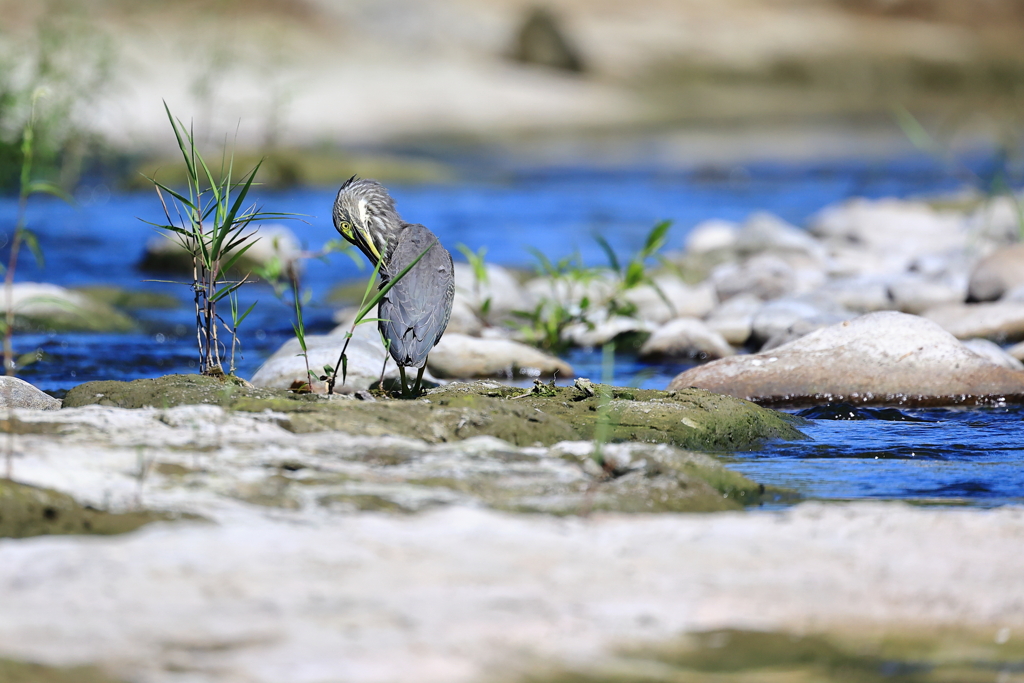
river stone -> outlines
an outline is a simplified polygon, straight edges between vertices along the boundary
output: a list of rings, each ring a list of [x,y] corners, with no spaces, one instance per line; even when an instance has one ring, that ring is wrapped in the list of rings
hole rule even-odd
[[[852,312],[864,313],[882,310],[892,310],[893,302],[890,296],[889,287],[891,276],[867,275],[856,275],[854,276],[833,278],[815,291],[821,299],[828,299],[835,305]]]
[[[957,286],[945,280],[939,280],[908,274],[893,281],[888,288],[888,292],[894,306],[899,310],[907,313],[920,314],[932,308],[949,304],[958,304],[964,302],[966,294],[962,286]]]
[[[733,349],[721,335],[711,329],[702,321],[696,318],[685,317],[672,320],[658,328],[640,348],[639,355],[641,359],[648,360],[715,359],[733,355]]]
[[[512,272],[498,265],[486,264],[486,280],[478,282],[475,272],[469,264],[458,262],[454,264],[454,271],[456,291],[455,296],[457,302],[460,298],[473,310],[482,313],[483,303],[489,301],[486,319],[494,324],[508,317],[513,311],[532,309],[533,299],[520,284]]]
[[[963,342],[964,345],[972,351],[993,363],[1012,370],[1024,370],[1024,363],[994,342],[986,339],[970,339]]]
[[[920,254],[962,249],[966,245],[968,234],[964,217],[958,212],[937,210],[925,203],[891,199],[870,200],[857,198],[838,205],[827,207],[812,218],[809,227],[812,234],[839,244],[857,244],[885,256],[894,267],[889,270],[898,272],[914,257]]]
[[[700,223],[692,228],[686,237],[685,248],[688,253],[702,254],[735,247],[739,230],[739,226],[734,222],[717,219],[712,219]]]
[[[1020,205],[1020,199],[1004,195],[990,198],[969,215],[968,220],[969,227],[973,238],[982,242],[1002,247],[1013,244],[1021,238]]]
[[[562,378],[573,377],[573,369],[569,364],[556,357],[522,343],[507,339],[493,338],[476,338],[461,334],[446,333],[428,357],[428,367],[433,374],[440,378],[527,377],[549,377],[553,375]]]
[[[823,296],[806,295],[799,297],[790,297],[768,302],[759,309],[752,319],[752,341],[756,344],[763,344],[769,340],[785,334],[793,334],[795,330],[801,336],[815,329],[853,318],[855,314],[832,302]]]
[[[1002,248],[979,261],[971,273],[968,288],[968,301],[975,302],[993,301],[1001,298],[1007,291],[1024,284],[1024,243]]]
[[[258,239],[250,239],[251,246],[233,267],[232,272],[243,275],[255,267],[265,265],[275,258],[280,260],[284,276],[293,277],[301,273],[301,263],[302,245],[292,230],[283,225],[264,224],[256,228],[245,230],[244,234],[255,234]],[[145,251],[137,267],[145,272],[160,273],[191,274],[193,269],[193,259],[176,237],[159,234],[150,238],[145,245]]]
[[[562,339],[576,346],[587,348],[595,348],[610,342],[629,338],[636,339],[638,336],[644,338],[655,330],[655,325],[647,321],[621,315],[616,315],[609,318],[603,318],[599,317],[586,323],[574,323],[566,326],[562,331]]]
[[[1024,399],[1024,374],[1006,369],[981,358],[932,321],[899,312],[876,312],[820,330],[766,353],[722,359],[681,373],[669,384],[669,390],[696,387],[764,403],[813,404],[835,401],[858,403],[897,403],[911,405],[939,405],[987,402],[1005,397],[1014,400]]]
[[[0,407],[24,408],[46,410],[55,410],[60,408],[62,404],[60,400],[52,397],[25,381],[11,376],[0,376]]]
[[[129,332],[136,328],[135,322],[128,316],[111,306],[81,293],[52,284],[42,283],[21,282],[12,284],[12,303],[15,313],[15,328],[37,331],[78,332]]]
[[[752,332],[753,319],[758,310],[764,305],[760,298],[752,294],[740,294],[719,305],[706,319],[708,327],[722,336],[730,344],[736,346],[743,346],[749,339]]]
[[[1024,339],[1024,302],[1014,301],[999,301],[987,303],[961,304],[950,304],[929,309],[921,315],[934,321],[959,339],[987,338],[1002,342],[1014,342]]]
[[[766,254],[752,257],[741,263],[724,263],[713,270],[709,279],[714,286],[719,299],[724,301],[741,294],[748,293],[753,294],[763,300],[773,300],[796,290],[798,286],[798,277],[795,269],[779,256]]]
[[[674,276],[657,276],[654,281],[661,293],[651,285],[642,285],[626,290],[623,295],[624,299],[637,306],[637,316],[643,320],[661,324],[677,317],[703,317],[712,311],[717,303],[715,291],[711,284],[706,282],[695,285],[688,285]],[[665,298],[671,305],[666,304]]]
[[[384,349],[375,322],[356,326],[354,334],[345,352],[348,360],[346,382],[342,385],[340,369],[336,386],[346,391],[367,389],[378,385],[383,369],[385,380],[399,377],[398,367]],[[285,343],[261,365],[251,379],[252,384],[258,387],[287,389],[297,382],[306,382],[306,362],[301,355],[301,348],[297,337]],[[341,327],[326,335],[309,335],[305,337],[307,349],[309,368],[318,375],[324,373],[324,366],[336,367],[345,341],[345,328]],[[428,373],[425,377],[433,379]]]
[[[767,212],[758,212],[753,214],[744,222],[736,236],[735,248],[742,255],[754,255],[767,252],[776,253],[796,253],[805,255],[818,264],[823,263],[826,257],[826,251],[823,245],[810,234]]]

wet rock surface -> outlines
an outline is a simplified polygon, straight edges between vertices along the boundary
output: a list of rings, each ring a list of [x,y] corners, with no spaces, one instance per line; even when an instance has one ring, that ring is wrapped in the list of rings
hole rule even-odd
[[[996,364],[976,354],[934,323],[919,317],[895,312],[878,312],[816,331],[800,339],[763,353],[724,359],[683,372],[672,381],[669,388],[699,387],[764,403],[810,404],[831,401],[847,401],[853,403],[897,403],[911,405],[946,405],[1024,400],[1024,374]]]
[[[128,532],[154,521],[171,517],[148,511],[129,511],[121,513],[111,513],[78,504],[70,495],[49,489],[30,486],[7,480],[0,479],[0,538],[20,538],[43,535],[90,534],[108,535]]]
[[[767,439],[793,439],[804,438],[789,417],[728,396],[716,395],[699,389],[669,392],[590,385],[586,387],[554,387],[538,383],[531,391],[491,382],[455,383],[432,390],[417,400],[356,401],[344,396],[328,397],[248,387],[236,380],[186,375],[178,375],[130,382],[90,382],[70,390],[65,399],[65,408],[93,405],[127,408],[170,407],[191,404],[215,405],[247,413],[274,412],[279,425],[296,434],[331,430],[366,436],[405,436],[433,443],[456,441],[476,436],[494,436],[520,446],[549,445],[565,440],[594,439],[599,426],[607,441],[636,441],[671,444],[685,448],[719,451],[750,447]]]

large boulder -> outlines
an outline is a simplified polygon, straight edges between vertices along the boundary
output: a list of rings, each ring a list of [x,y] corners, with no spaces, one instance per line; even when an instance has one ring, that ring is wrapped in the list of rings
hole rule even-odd
[[[984,402],[999,399],[1024,400],[1024,373],[1009,370],[980,357],[935,323],[920,317],[896,312],[875,312],[822,329],[769,352],[723,359],[682,372],[669,385],[670,391],[695,387],[765,403],[786,404],[811,404],[835,401],[858,403],[896,403],[912,405],[937,405]]]
[[[437,376],[445,378],[522,377],[549,377],[554,374],[563,379],[573,377],[573,369],[568,363],[528,345],[508,339],[492,338],[478,338],[460,334],[446,333],[428,357],[428,369]]]

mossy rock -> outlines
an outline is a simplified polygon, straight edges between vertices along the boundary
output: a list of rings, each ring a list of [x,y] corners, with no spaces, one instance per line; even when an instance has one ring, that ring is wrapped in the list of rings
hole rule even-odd
[[[125,408],[170,407],[186,404],[211,404],[249,412],[274,411],[288,415],[282,425],[297,433],[336,431],[368,436],[404,435],[433,443],[456,441],[474,436],[491,435],[519,446],[550,445],[562,441],[601,439],[610,442],[666,443],[697,451],[732,451],[750,448],[766,440],[807,438],[793,425],[800,419],[773,411],[744,400],[695,389],[673,392],[594,386],[593,396],[573,387],[546,387],[539,393],[489,382],[455,383],[434,389],[418,400],[390,400],[365,401],[256,388],[235,377],[218,378],[195,375],[172,375],[129,382],[106,381],[86,383],[70,390],[64,400],[64,408],[95,404]]]
[[[0,683],[121,683],[120,679],[109,676],[100,669],[90,666],[59,667],[0,658]]]
[[[0,538],[20,538],[42,535],[87,534],[109,535],[130,532],[147,523],[161,519],[168,519],[168,516],[148,511],[143,511],[114,514],[79,505],[72,497],[56,491],[17,483],[9,480],[0,480]]]
[[[51,284],[22,282],[14,284],[13,290],[15,317],[15,329],[19,331],[40,332],[90,332],[121,333],[133,331],[137,326],[133,319],[110,304],[92,298],[81,293]]]
[[[1001,672],[1019,671],[1024,651],[1019,638],[993,641],[991,632],[903,632],[892,634],[876,627],[869,633],[843,632],[809,634],[731,629],[694,633],[657,645],[635,646],[622,652],[620,656],[590,667],[558,670],[524,676],[523,683],[622,683],[637,681],[648,683],[667,683],[681,681],[714,681],[718,683],[744,683],[778,681],[819,681],[823,683],[920,683],[946,681],[1000,681]]]
[[[71,389],[64,398],[63,408],[98,405],[133,409],[146,407],[167,408],[183,405],[212,404],[229,407],[240,397],[272,398],[276,393],[253,387],[243,380],[230,376],[219,377],[199,375],[169,375],[157,378],[134,380],[129,382],[115,381],[97,381],[84,383]]]
[[[182,303],[178,298],[172,295],[148,291],[133,291],[112,286],[97,285],[76,288],[72,290],[80,293],[92,300],[124,311],[147,310],[173,310],[181,307]]]

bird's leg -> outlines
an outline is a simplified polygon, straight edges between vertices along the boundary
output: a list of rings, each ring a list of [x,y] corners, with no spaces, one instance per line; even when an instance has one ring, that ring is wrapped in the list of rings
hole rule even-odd
[[[421,389],[421,382],[424,372],[426,363],[418,369],[414,391],[414,396],[419,396]]]
[[[408,393],[407,386],[407,381],[406,377],[405,368],[403,365],[399,364],[398,366],[400,371],[402,389],[401,394],[403,398],[407,397]]]

